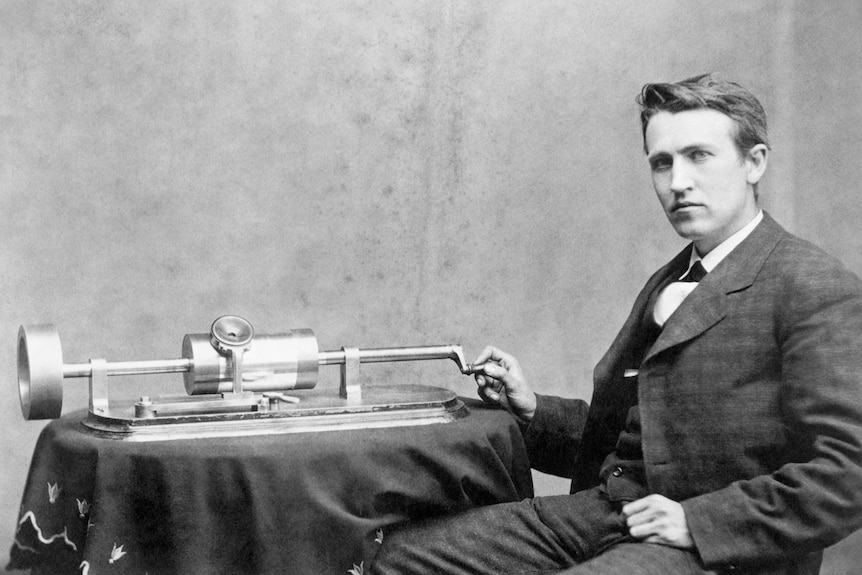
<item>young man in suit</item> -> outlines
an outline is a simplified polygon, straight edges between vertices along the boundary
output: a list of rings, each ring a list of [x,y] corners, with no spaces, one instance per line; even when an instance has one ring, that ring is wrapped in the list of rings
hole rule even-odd
[[[520,420],[533,468],[573,478],[571,494],[485,507],[408,526],[387,535],[372,573],[437,573],[702,574],[706,573],[817,574],[823,549],[862,526],[862,282],[840,263],[811,244],[788,233],[757,205],[757,185],[766,168],[768,153],[765,113],[757,99],[741,86],[706,75],[671,84],[646,84],[639,98],[645,149],[656,193],[674,230],[692,243],[649,279],[616,339],[595,370],[592,403],[535,394],[513,356],[490,346],[477,357],[479,394],[485,401],[501,404]]]

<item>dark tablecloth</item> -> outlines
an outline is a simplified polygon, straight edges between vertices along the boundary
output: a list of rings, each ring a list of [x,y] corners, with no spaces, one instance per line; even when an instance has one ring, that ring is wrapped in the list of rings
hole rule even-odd
[[[508,414],[466,399],[471,412],[466,418],[446,423],[419,426],[152,442],[131,442],[97,437],[82,430],[83,411],[70,414],[48,424],[37,442],[25,490],[9,568],[32,568],[33,573],[98,575],[104,573],[276,573],[281,574],[360,573],[392,525],[404,521],[533,496],[530,471],[520,431]]]

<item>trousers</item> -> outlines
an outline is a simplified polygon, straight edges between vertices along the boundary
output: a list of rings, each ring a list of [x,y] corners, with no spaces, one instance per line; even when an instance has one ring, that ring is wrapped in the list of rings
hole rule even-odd
[[[556,573],[571,575],[703,575],[714,573],[704,568],[696,551],[640,542],[629,536],[620,502],[610,501],[603,485],[574,494],[526,499],[522,501],[481,507],[456,514],[403,525],[387,535],[369,571],[373,575],[443,574],[452,575],[496,575],[503,573],[514,575],[542,575]]]

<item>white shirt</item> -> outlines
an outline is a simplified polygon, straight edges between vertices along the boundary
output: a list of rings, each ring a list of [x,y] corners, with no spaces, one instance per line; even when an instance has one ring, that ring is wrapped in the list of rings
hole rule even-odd
[[[677,279],[682,279],[696,262],[700,261],[706,272],[710,272],[750,234],[763,219],[763,211],[759,209],[757,215],[748,224],[718,245],[705,256],[701,258],[694,246],[692,246],[688,269]],[[666,287],[657,298],[653,314],[653,320],[661,327],[690,293],[699,285],[695,282],[673,282]]]

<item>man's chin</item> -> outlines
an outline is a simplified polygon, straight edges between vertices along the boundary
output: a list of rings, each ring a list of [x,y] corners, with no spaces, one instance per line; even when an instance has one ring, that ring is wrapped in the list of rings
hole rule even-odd
[[[691,241],[695,241],[704,237],[705,233],[702,226],[697,225],[697,222],[687,221],[680,222],[672,219],[671,222],[677,234],[684,239]]]

